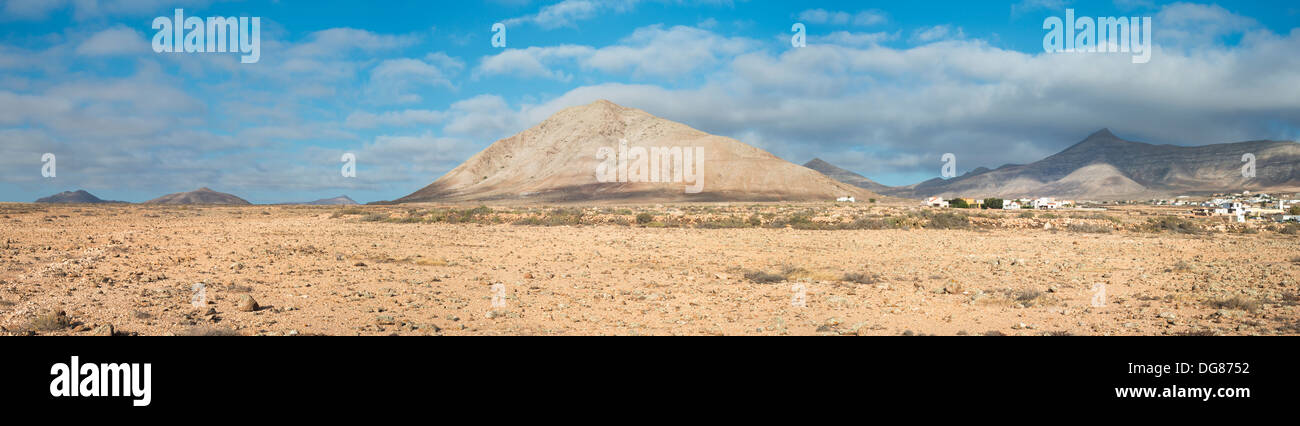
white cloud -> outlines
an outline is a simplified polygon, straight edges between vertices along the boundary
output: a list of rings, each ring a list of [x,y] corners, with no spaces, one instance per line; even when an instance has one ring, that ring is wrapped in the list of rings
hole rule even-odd
[[[1243,33],[1258,26],[1258,22],[1253,19],[1237,15],[1217,5],[1205,5],[1185,3],[1174,3],[1161,8],[1159,13],[1152,20],[1158,34],[1154,36],[1159,44],[1166,47],[1198,47],[1216,43],[1223,37]]]
[[[940,40],[953,39],[960,39],[965,37],[964,30],[960,27],[944,24],[946,25],[938,25],[920,28],[913,31],[911,38],[912,41],[918,43],[927,43]]]
[[[536,77],[567,81],[572,77],[561,68],[575,63],[584,69],[615,73],[628,73],[640,77],[671,77],[689,74],[720,65],[727,58],[754,48],[757,43],[749,39],[723,37],[712,32],[692,27],[678,26],[666,29],[659,25],[639,28],[616,44],[600,48],[572,45],[518,49],[509,49],[483,59],[475,71],[475,75],[508,75],[516,77]]]
[[[455,88],[446,71],[434,65],[419,59],[405,58],[384,60],[370,72],[370,78],[367,84],[366,91],[372,101],[380,103],[406,103],[419,102],[422,98],[416,91],[424,88],[435,87]]]
[[[553,67],[576,58],[588,57],[596,50],[590,47],[573,45],[562,45],[549,47],[531,47],[524,49],[507,49],[495,55],[485,57],[475,71],[475,75],[506,75],[516,77],[538,77],[566,81],[571,76]]]
[[[397,111],[390,111],[377,114],[363,111],[355,111],[348,116],[345,122],[346,126],[352,128],[372,128],[385,126],[406,127],[418,125],[429,125],[441,122],[446,118],[446,114],[442,111],[410,109]]]
[[[294,57],[333,57],[342,56],[358,52],[373,52],[397,49],[411,46],[418,41],[418,37],[411,35],[398,35],[380,34],[365,30],[350,28],[332,28],[311,33],[307,37],[305,42],[290,46],[287,50],[288,55]]]
[[[845,31],[836,31],[824,36],[815,36],[810,38],[812,43],[825,43],[849,46],[865,46],[878,44],[882,42],[894,40],[898,37],[898,33],[877,32],[867,33],[856,33]]]
[[[818,8],[805,10],[798,14],[798,19],[804,23],[814,24],[846,25],[850,24],[858,26],[869,26],[882,24],[888,21],[888,17],[884,12],[876,10],[867,10],[854,13],[842,11],[830,11]]]
[[[590,19],[596,16],[601,5],[596,2],[588,0],[565,0],[559,3],[543,7],[537,14],[508,19],[502,22],[509,27],[525,23],[533,23],[544,29],[552,29],[571,26],[578,21]]]
[[[142,54],[148,52],[152,52],[149,44],[139,32],[124,26],[119,25],[96,33],[78,45],[75,50],[76,54],[92,56],[102,56]]]
[[[599,49],[581,62],[584,67],[609,72],[620,72],[629,71],[638,76],[673,76],[691,73],[714,66],[722,60],[752,49],[755,43],[745,38],[727,38],[705,30],[683,26],[676,26],[666,29],[658,25],[635,29],[632,35],[622,40],[616,45]]]

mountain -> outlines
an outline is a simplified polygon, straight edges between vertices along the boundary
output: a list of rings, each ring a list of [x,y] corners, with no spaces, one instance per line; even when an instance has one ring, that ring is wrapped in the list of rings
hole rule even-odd
[[[783,160],[763,150],[726,137],[716,136],[631,108],[602,100],[586,105],[564,109],[531,128],[490,145],[431,184],[394,202],[455,202],[508,200],[534,202],[566,202],[608,200],[631,202],[710,201],[792,201],[833,200],[840,196],[873,197],[877,194],[829,178],[813,170]],[[680,149],[682,153],[667,159],[685,159],[679,179],[676,169],[660,163],[662,172],[654,170],[657,158],[665,158],[661,150]],[[627,156],[616,155],[626,149]]]
[[[1182,194],[1199,194],[1245,190],[1260,191],[1300,191],[1300,144],[1288,141],[1254,141],[1195,146],[1155,145],[1121,139],[1104,128],[1061,152],[1026,165],[1006,165],[993,170],[974,171],[952,179],[933,179],[913,185],[881,191],[889,195],[914,198],[934,196],[953,197],[999,197],[1014,198],[1040,196],[1100,200],[1163,197]],[[1242,178],[1243,155],[1248,153],[1255,155],[1256,177]]]
[[[143,204],[162,204],[185,205],[209,204],[212,205],[250,205],[248,201],[233,195],[214,191],[205,187],[194,191],[166,195],[146,202]]]
[[[298,203],[296,204],[309,205],[356,205],[360,204],[346,195],[341,195],[341,196],[332,198],[322,199],[304,203]]]
[[[35,203],[69,203],[86,204],[109,203],[126,203],[121,201],[111,201],[103,200],[84,190],[79,190],[75,191],[66,191],[36,200]]]
[[[845,183],[879,193],[891,190],[891,187],[880,184],[856,173],[846,170],[824,161],[819,158],[816,158],[804,164],[804,167],[817,171],[837,181]]]

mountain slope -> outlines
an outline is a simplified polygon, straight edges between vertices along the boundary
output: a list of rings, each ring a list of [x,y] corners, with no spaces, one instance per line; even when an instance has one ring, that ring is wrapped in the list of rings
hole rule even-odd
[[[825,201],[848,195],[864,198],[877,195],[869,191],[836,181],[812,170],[790,163],[762,150],[729,138],[708,134],[679,123],[655,117],[643,111],[600,100],[591,104],[564,109],[528,130],[494,143],[431,184],[394,202],[455,202],[509,200],[533,202],[569,202],[603,200],[634,202],[693,201]],[[698,155],[683,163],[681,178],[676,180],[676,169],[665,167],[659,181],[631,181],[637,175],[636,148],[680,148],[684,151],[703,153],[703,160],[697,163]],[[628,151],[626,176],[618,164],[620,155],[598,156],[601,152],[612,154],[624,149]],[[602,162],[609,173],[613,180],[602,182],[596,174]],[[698,170],[703,181],[687,176]],[[686,192],[698,184],[699,193]],[[646,172],[652,180],[658,173]]]
[[[301,203],[307,205],[356,205],[360,204],[346,195],[342,195],[338,197],[317,200],[305,203]]]
[[[166,195],[146,202],[144,204],[199,205],[250,205],[248,201],[233,195],[214,191],[205,187],[194,191]]]
[[[861,175],[834,165],[824,161],[819,158],[816,158],[804,164],[804,167],[817,171],[837,181],[845,183],[879,193],[891,190],[891,187],[873,181]]]
[[[35,203],[70,203],[87,204],[110,203],[125,203],[121,201],[111,201],[103,200],[84,190],[79,190],[75,191],[66,191],[36,200]]]
[[[968,174],[948,180],[936,179],[883,192],[892,195],[920,198],[931,196],[998,197],[1048,196],[1089,199],[1136,199],[1183,194],[1247,190],[1262,191],[1292,191],[1300,189],[1300,144],[1284,141],[1254,141],[1189,147],[1169,145],[1157,145],[1123,140],[1104,128],[1061,152],[1027,165],[1007,165],[994,170]],[[1241,177],[1242,157],[1247,152],[1256,156],[1256,178]]]

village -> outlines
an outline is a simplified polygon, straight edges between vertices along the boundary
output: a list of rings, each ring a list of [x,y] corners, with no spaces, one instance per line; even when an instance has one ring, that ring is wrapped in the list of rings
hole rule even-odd
[[[1187,214],[1195,216],[1226,217],[1242,224],[1247,221],[1300,222],[1300,194],[1281,194],[1275,195],[1242,191],[1237,193],[1216,193],[1208,197],[1178,196],[1172,199],[1153,199],[1145,201],[1087,201],[1061,200],[1051,197],[1024,198],[1012,199],[990,198],[981,199],[960,197],[948,199],[936,196],[930,197],[923,201],[924,206],[938,208],[957,208],[1011,210],[1031,209],[1042,210],[1070,209],[1075,210],[1105,210],[1105,205],[1124,205],[1143,204],[1155,206],[1188,206]]]

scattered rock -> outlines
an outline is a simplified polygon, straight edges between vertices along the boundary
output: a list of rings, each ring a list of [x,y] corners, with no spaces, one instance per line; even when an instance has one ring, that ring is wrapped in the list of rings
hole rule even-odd
[[[243,295],[240,300],[238,306],[238,310],[242,312],[252,312],[258,310],[260,307],[254,298],[249,295]]]
[[[110,324],[105,324],[97,327],[92,331],[92,335],[97,336],[114,336],[114,327]]]

